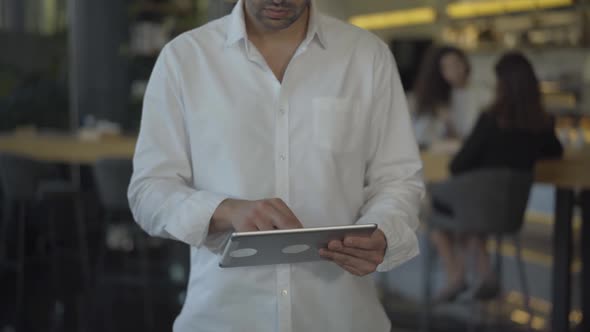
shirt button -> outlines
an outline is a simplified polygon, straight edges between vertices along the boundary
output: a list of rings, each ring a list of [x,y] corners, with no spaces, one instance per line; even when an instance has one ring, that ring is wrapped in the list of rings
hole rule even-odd
[[[283,295],[281,296],[287,296],[288,295],[288,291],[286,290],[282,290],[281,294]]]
[[[279,156],[282,161],[285,161],[286,159],[286,155],[284,154],[280,154],[280,156]]]

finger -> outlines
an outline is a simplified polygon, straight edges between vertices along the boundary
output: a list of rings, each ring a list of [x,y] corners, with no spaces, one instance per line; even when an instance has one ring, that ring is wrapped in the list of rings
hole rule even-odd
[[[273,206],[286,215],[292,218],[293,218],[297,219],[294,213],[293,212],[283,200],[279,198],[272,198],[274,199],[269,199],[269,201]]]
[[[324,249],[320,249],[320,256],[326,260],[330,261],[339,266],[350,273],[356,275],[361,275],[361,271],[360,271],[354,267],[349,265],[344,265],[340,264],[332,259],[330,254],[328,250]]]
[[[274,228],[272,211],[268,211],[268,208],[262,207],[262,205],[258,205],[254,210],[250,219],[250,222],[256,226],[257,230],[262,231],[273,230]]]
[[[280,199],[271,199],[270,202],[281,214],[282,217],[278,220],[282,223],[281,227],[286,229],[299,228],[303,228],[303,226],[299,219],[295,215],[289,207]]]
[[[256,219],[256,226],[259,231],[266,231],[272,230],[276,229],[271,219],[267,216],[260,216],[262,217]]]
[[[284,218],[279,210],[268,200],[264,200],[257,203],[254,214],[254,218],[257,225],[261,225],[266,230],[272,230],[276,228],[281,229],[286,229],[280,226],[284,223],[281,220]]]
[[[269,202],[274,206],[276,210],[280,212],[282,216],[281,221],[284,223],[283,228],[303,228],[302,224],[292,211],[283,200],[277,198],[275,199],[270,199]]]
[[[344,241],[344,246],[349,247],[367,250],[381,250],[385,249],[386,245],[385,241],[378,237],[367,237],[351,236],[347,236]]]
[[[247,222],[243,223],[237,228],[236,229],[237,232],[254,232],[259,230],[255,223],[254,223]]]
[[[368,273],[361,271],[354,267],[349,265],[341,265],[341,267],[353,275],[361,277],[366,275],[370,273]]]
[[[340,264],[332,259],[327,250],[321,248],[320,252],[320,256],[325,259],[334,263],[353,275],[362,276],[363,274],[361,271],[354,267],[353,266]]]
[[[349,255],[343,254],[336,252],[325,250],[324,256],[329,258],[338,264],[342,266],[346,265],[351,266],[355,268],[360,271],[364,271],[368,273],[372,272],[376,270],[377,265],[368,261],[363,260]]]
[[[341,250],[344,246],[342,242],[342,241],[337,240],[333,240],[328,243],[328,249],[332,250],[333,251],[337,251]]]
[[[340,248],[342,249],[331,249],[347,255],[355,257],[364,260],[374,263],[378,265],[383,262],[384,252],[382,251],[368,250],[345,247]]]

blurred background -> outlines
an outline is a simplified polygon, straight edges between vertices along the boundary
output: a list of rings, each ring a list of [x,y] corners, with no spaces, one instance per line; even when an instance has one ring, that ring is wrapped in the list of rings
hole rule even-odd
[[[153,66],[162,47],[175,36],[230,13],[235,1],[209,0],[0,0],[0,175],[2,214],[0,241],[0,331],[78,331],[169,330],[182,305],[188,274],[188,248],[182,244],[146,237],[132,221],[125,194],[131,171],[130,160],[139,128],[143,95]],[[492,299],[474,302],[469,299],[425,307],[430,281],[436,290],[446,279],[423,227],[419,235],[423,252],[430,252],[389,273],[376,275],[383,301],[396,331],[438,330],[457,331],[487,327],[494,331],[567,331],[562,326],[590,332],[582,317],[590,297],[582,281],[590,279],[588,260],[588,220],[580,207],[588,208],[590,125],[590,0],[317,0],[317,4],[324,13],[373,32],[392,48],[407,94],[411,97],[428,50],[435,45],[453,45],[466,53],[471,69],[469,83],[471,111],[478,113],[491,103],[496,92],[495,63],[504,52],[517,48],[527,56],[538,75],[544,108],[556,119],[556,134],[566,151],[562,162],[545,163],[538,168],[521,226],[508,236],[519,238],[518,245],[507,241],[498,244],[490,238],[488,248],[495,258],[503,291]],[[457,139],[429,141],[423,152],[426,181],[435,183],[448,177],[447,164],[461,142]],[[424,327],[424,318],[433,324]]]

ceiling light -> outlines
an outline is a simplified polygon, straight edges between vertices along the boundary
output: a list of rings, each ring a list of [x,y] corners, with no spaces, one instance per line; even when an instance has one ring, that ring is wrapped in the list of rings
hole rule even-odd
[[[573,5],[574,0],[484,0],[486,1],[472,2],[458,2],[447,5],[446,11],[448,16],[454,18],[466,18],[499,15],[511,13],[543,9],[563,7]]]
[[[354,16],[349,19],[350,23],[364,29],[371,30],[376,30],[390,28],[413,25],[426,24],[434,22],[436,19],[436,11],[431,7],[420,7],[411,9],[401,10]]]

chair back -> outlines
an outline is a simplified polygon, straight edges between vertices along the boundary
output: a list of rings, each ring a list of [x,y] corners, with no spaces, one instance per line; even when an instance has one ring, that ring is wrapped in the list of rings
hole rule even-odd
[[[100,201],[103,207],[109,211],[125,211],[129,210],[129,206],[127,196],[127,189],[130,182],[133,170],[132,161],[129,159],[105,159],[99,160],[94,164],[93,172]]]
[[[453,212],[452,218],[433,212],[429,222],[436,227],[448,228],[458,232],[464,232],[501,235],[518,232],[522,226],[530,192],[533,181],[533,174],[529,172],[517,171],[505,168],[477,170],[454,177],[445,183],[436,184],[431,187],[432,198],[450,207]]]
[[[38,187],[41,181],[45,179],[55,178],[59,175],[57,169],[51,165],[24,157],[7,153],[0,153],[0,184],[2,191],[3,198],[9,200],[35,200]]]

